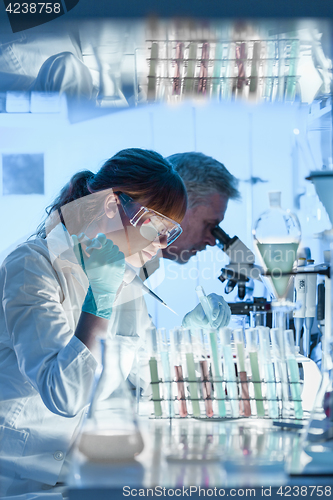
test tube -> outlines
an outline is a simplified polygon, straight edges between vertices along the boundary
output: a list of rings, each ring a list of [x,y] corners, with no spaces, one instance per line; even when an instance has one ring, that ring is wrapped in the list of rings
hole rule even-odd
[[[200,367],[202,386],[203,397],[204,397],[206,415],[209,417],[213,417],[213,408],[211,395],[212,391],[211,383],[209,380],[209,371],[206,351],[205,342],[205,337],[202,329],[198,330],[199,336],[201,343],[201,358],[199,363]]]
[[[285,341],[284,330],[277,328],[271,328],[271,337],[276,371],[279,375],[281,386],[282,413],[282,418],[289,418],[289,395],[288,376],[286,360],[285,345]]]
[[[179,413],[181,417],[186,417],[188,414],[185,393],[184,379],[183,372],[181,354],[181,336],[180,329],[176,328],[171,331],[171,337],[170,337],[173,356],[174,362],[175,376],[177,384],[177,389],[178,393],[177,398],[179,401]]]
[[[295,419],[303,419],[303,411],[301,397],[301,393],[298,364],[296,360],[295,351],[294,338],[294,334],[293,330],[285,330],[286,342],[286,353],[287,361],[291,390],[291,395],[294,403]]]
[[[192,405],[193,417],[200,417],[200,411],[199,396],[195,365],[193,351],[191,332],[189,329],[183,329],[183,343],[185,350],[186,361],[188,376],[189,389]]]
[[[152,101],[156,99],[156,79],[158,59],[158,52],[159,48],[157,42],[153,42],[151,47],[150,62],[149,72],[148,79],[148,86],[147,97],[149,101]]]
[[[200,301],[201,305],[208,320],[210,328],[214,328],[213,322],[212,311],[211,307],[209,303],[208,299],[202,286],[198,285],[195,289],[195,290]]]
[[[286,100],[294,101],[296,92],[297,74],[297,67],[299,51],[299,40],[293,40],[291,43],[290,51],[289,64],[289,68],[286,85]]]
[[[270,348],[269,327],[258,327],[259,335],[259,352],[261,360],[261,365],[263,369],[264,376],[264,380],[266,384],[266,392],[268,403],[268,413],[270,418],[277,419],[279,416],[279,410],[276,391],[276,382],[274,374],[274,369],[272,360],[271,355]]]
[[[219,97],[220,85],[220,79],[222,64],[223,47],[222,43],[217,42],[215,48],[214,65],[213,69],[212,82],[212,95],[215,97]]]
[[[273,71],[275,55],[275,41],[268,41],[266,45],[266,60],[267,60],[265,72],[265,84],[264,97],[268,100],[272,100],[274,78]]]
[[[215,330],[210,330],[209,334],[211,351],[213,381],[217,396],[218,406],[218,413],[220,417],[226,417],[225,394],[222,383],[223,378],[221,372],[221,357],[217,340],[217,334]]]
[[[175,69],[173,81],[173,87],[172,94],[175,95],[180,95],[181,93],[181,81],[183,65],[184,53],[184,43],[180,42],[178,42],[176,48],[175,65]]]
[[[236,348],[237,356],[238,375],[241,383],[241,398],[240,405],[241,409],[240,414],[246,416],[251,416],[251,409],[249,393],[248,382],[247,374],[245,364],[245,356],[243,334],[243,329],[237,329],[233,331],[234,336],[234,340]]]
[[[247,350],[249,355],[252,375],[252,382],[254,387],[254,391],[257,413],[258,417],[265,417],[265,411],[263,403],[263,399],[260,373],[259,369],[258,356],[257,329],[251,328],[246,330],[246,334]]]
[[[157,331],[158,345],[160,353],[163,373],[165,393],[167,416],[171,418],[174,417],[174,408],[172,390],[172,379],[170,367],[170,361],[168,345],[167,336],[165,328],[162,328]]]
[[[228,327],[224,327],[219,330],[219,333],[222,347],[223,359],[224,370],[226,381],[227,391],[230,399],[231,411],[232,417],[237,418],[239,417],[239,406],[237,386],[235,368],[233,356],[231,346],[231,334],[232,330]]]
[[[157,335],[156,328],[150,328],[150,335],[148,336],[150,343],[150,350],[151,356],[149,360],[149,366],[151,378],[152,392],[154,407],[154,412],[156,417],[162,417],[162,410],[159,385],[160,381],[158,374],[158,364],[157,362],[158,358],[158,354]]]
[[[194,82],[195,70],[197,59],[197,43],[193,42],[191,42],[189,46],[188,54],[187,69],[186,75],[184,79],[184,93],[186,94],[190,94],[193,92],[194,86]]]

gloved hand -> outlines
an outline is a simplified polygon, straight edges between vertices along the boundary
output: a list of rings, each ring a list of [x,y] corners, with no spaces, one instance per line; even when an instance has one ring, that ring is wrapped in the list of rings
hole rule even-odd
[[[207,296],[212,311],[213,327],[217,329],[228,325],[231,317],[231,311],[227,303],[222,296],[212,293]],[[210,328],[209,322],[200,303],[194,308],[194,309],[185,315],[182,322],[182,326],[186,328]]]
[[[73,245],[73,249],[77,258],[88,278],[90,285],[84,302],[82,307],[82,311],[104,318],[110,319],[112,312],[112,306],[115,299],[118,288],[122,282],[125,270],[125,263],[124,254],[120,252],[118,246],[114,245],[112,241],[107,239],[105,235],[100,233],[92,240],[82,233],[78,236],[72,235]],[[81,247],[81,242],[87,244],[86,251],[89,255],[88,257]]]

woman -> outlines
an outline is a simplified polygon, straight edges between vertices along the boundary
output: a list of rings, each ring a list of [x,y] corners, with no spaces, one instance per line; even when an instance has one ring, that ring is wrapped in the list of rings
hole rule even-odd
[[[63,480],[65,473],[66,456],[88,404],[96,368],[98,363],[95,356],[97,337],[108,333],[121,335],[127,339],[129,358],[144,339],[145,329],[151,326],[143,298],[132,292],[136,287],[127,285],[125,265],[140,267],[161,248],[172,242],[181,232],[179,224],[186,211],[186,192],[182,180],[169,163],[155,152],[136,149],[128,149],[119,152],[104,164],[97,174],[82,172],[74,175],[50,208],[48,218],[38,231],[36,238],[21,245],[8,256],[0,271],[0,287],[2,295],[2,307],[0,311],[0,380],[1,389],[0,430],[3,445],[0,452],[1,492],[5,496],[35,491]],[[126,374],[130,376],[130,365]]]
[[[96,346],[96,336],[105,333],[117,323],[112,316],[112,308],[125,271],[125,258],[131,263],[139,266],[166,244],[167,234],[148,240],[141,235],[140,224],[133,226],[125,213],[130,203],[135,210],[135,202],[175,220],[175,226],[183,218],[186,208],[186,191],[181,179],[168,162],[155,152],[136,149],[129,149],[120,152],[106,162],[96,175],[87,171],[76,174],[64,188],[49,210],[48,218],[39,230],[36,238],[21,245],[6,258],[0,272],[2,307],[0,311],[0,384],[1,388],[0,421],[1,442],[0,463],[1,474],[7,477],[1,481],[2,495],[26,493],[40,488],[41,483],[54,485],[59,479],[65,458],[87,405],[98,363],[92,352]],[[145,307],[136,314],[149,320]],[[123,309],[131,302],[124,300]],[[81,232],[85,235],[75,239]]]

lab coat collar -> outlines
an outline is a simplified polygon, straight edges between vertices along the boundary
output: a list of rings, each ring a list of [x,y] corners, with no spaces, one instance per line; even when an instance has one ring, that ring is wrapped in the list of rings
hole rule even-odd
[[[46,239],[52,265],[54,264],[55,260],[59,259],[63,261],[67,261],[71,264],[79,265],[75,254],[73,248],[73,243],[71,238],[65,226],[61,222],[53,228],[47,236]]]

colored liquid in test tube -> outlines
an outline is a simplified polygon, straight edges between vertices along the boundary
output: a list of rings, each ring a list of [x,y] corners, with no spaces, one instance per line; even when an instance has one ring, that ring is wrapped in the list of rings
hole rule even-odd
[[[245,357],[244,344],[243,329],[237,329],[233,331],[234,336],[234,340],[236,348],[237,356],[238,375],[241,383],[241,392],[240,411],[241,415],[247,416],[251,416],[251,409],[249,393],[248,385],[248,381],[246,369],[245,364]]]
[[[249,356],[251,368],[252,376],[252,381],[254,389],[255,400],[256,404],[257,416],[260,417],[265,417],[265,411],[263,401],[260,372],[259,370],[258,355],[257,329],[250,328],[246,330],[246,335],[247,349]]]
[[[261,361],[261,365],[263,369],[264,381],[266,385],[266,395],[268,403],[268,414],[270,418],[277,419],[279,416],[279,408],[277,398],[276,387],[276,383],[273,364],[271,356],[270,347],[269,327],[258,327],[259,337],[259,353]]]
[[[215,330],[211,330],[209,333],[211,352],[212,365],[213,381],[217,397],[218,407],[218,411],[219,417],[226,417],[225,396],[224,389],[222,383],[223,380],[221,370],[221,356],[217,339],[217,334]]]
[[[233,356],[231,345],[231,335],[232,329],[225,327],[219,330],[219,334],[222,348],[223,359],[223,363],[227,390],[228,396],[230,400],[231,412],[232,417],[237,418],[239,417],[239,402],[235,369],[234,361]]]
[[[199,395],[197,379],[193,350],[192,341],[191,331],[188,329],[183,329],[182,333],[183,335],[183,343],[185,351],[189,387],[190,397],[192,404],[193,417],[200,417],[200,412]]]
[[[174,417],[174,405],[172,389],[172,383],[173,379],[171,375],[170,363],[170,359],[169,352],[170,352],[169,345],[165,328],[163,328],[158,330],[157,334],[158,340],[158,346],[160,354],[163,374],[164,384],[164,393],[166,402],[166,406],[167,416],[170,418]]]
[[[177,385],[177,398],[179,402],[179,415],[182,417],[186,417],[188,414],[185,393],[184,377],[182,364],[181,349],[181,330],[176,328],[171,331],[171,336],[170,336],[172,352],[175,373],[175,377]]]
[[[204,397],[206,415],[209,417],[213,417],[213,407],[211,395],[212,391],[211,383],[209,380],[209,371],[207,358],[205,338],[203,330],[198,330],[199,338],[201,341],[201,354],[200,367],[202,386],[203,397]]]
[[[298,419],[303,419],[303,412],[301,396],[301,389],[300,384],[298,363],[297,363],[295,354],[294,335],[293,330],[285,330],[286,340],[286,354],[288,370],[290,382],[290,387],[292,399],[294,404],[295,418]]]
[[[289,391],[288,376],[286,359],[285,338],[284,330],[281,328],[271,328],[271,337],[273,352],[275,360],[275,365],[276,373],[278,373],[281,385],[282,414],[282,418],[289,418],[289,413],[290,408],[289,401]]]
[[[148,338],[150,345],[150,351],[151,355],[149,361],[149,366],[151,379],[152,393],[153,400],[154,406],[154,412],[156,417],[162,417],[162,408],[161,403],[160,390],[159,385],[160,381],[158,373],[158,353],[157,336],[157,332],[155,328],[151,328],[148,334]]]

